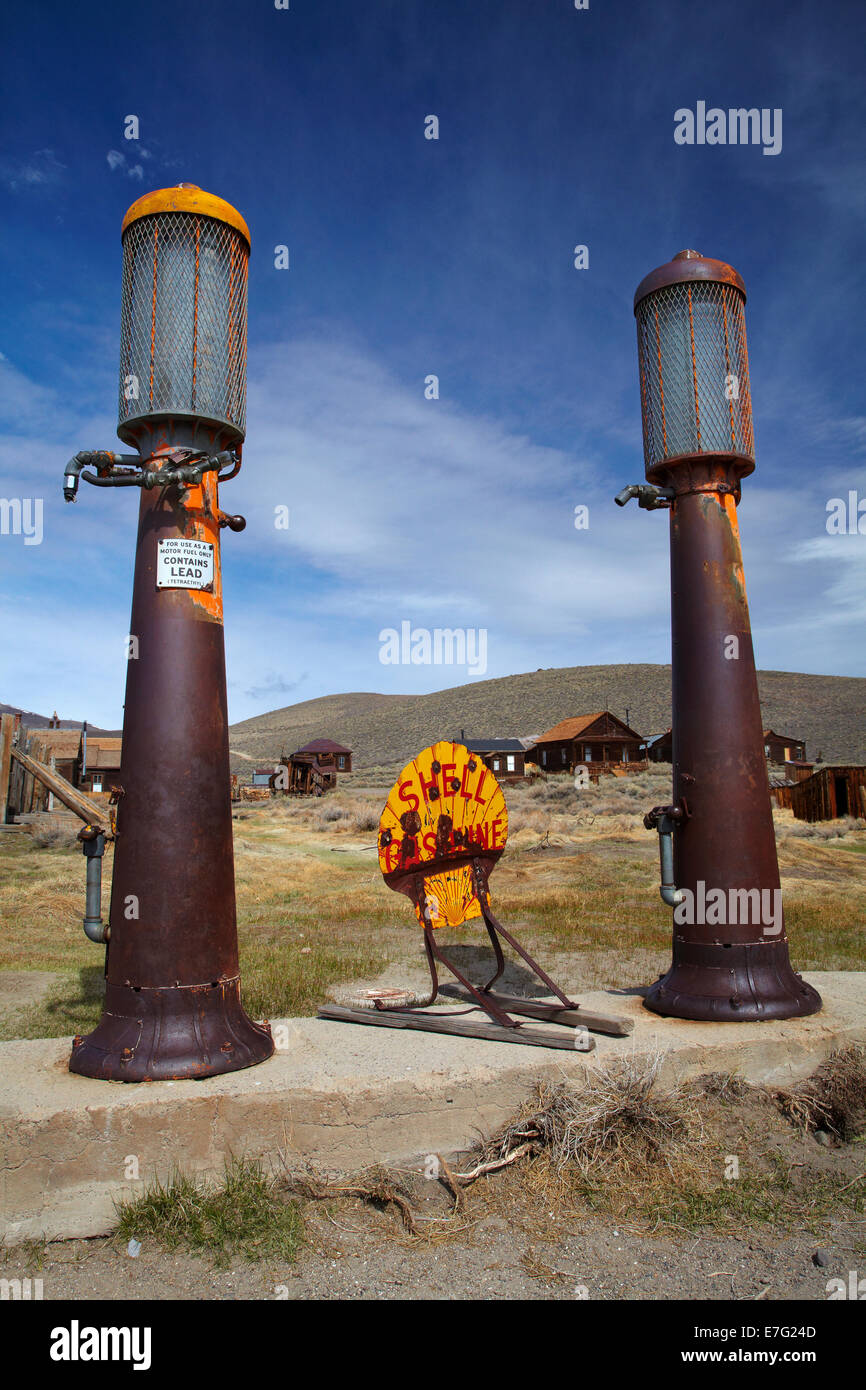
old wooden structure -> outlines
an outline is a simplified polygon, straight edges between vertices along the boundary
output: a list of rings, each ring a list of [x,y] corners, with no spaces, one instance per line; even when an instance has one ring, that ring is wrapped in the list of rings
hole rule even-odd
[[[322,795],[336,786],[338,772],[347,773],[352,771],[352,751],[330,739],[323,738],[314,740],[291,754],[282,753],[277,768],[271,770],[268,783],[272,790],[291,795]]]
[[[592,766],[596,771],[605,771],[614,766],[626,766],[633,769],[646,766],[643,738],[609,710],[565,719],[543,733],[525,756],[547,772],[572,772],[580,765]]]
[[[525,775],[526,749],[524,742],[516,738],[482,738],[468,739],[461,733],[460,744],[479,756],[485,765],[499,778],[503,780],[521,778]]]
[[[779,734],[770,729],[765,729],[763,733],[764,751],[768,762],[782,764],[791,761],[800,761],[806,758],[806,743],[789,735]]]
[[[75,784],[90,796],[109,796],[120,783],[122,736],[85,731],[80,734],[77,758]]]
[[[379,863],[387,886],[409,897],[422,932],[432,985],[428,999],[412,1004],[394,1004],[395,990],[365,991],[355,1006],[328,1005],[318,1009],[321,1018],[396,1028],[410,1028],[538,1046],[587,1050],[594,1046],[591,1030],[621,1036],[631,1031],[631,1021],[589,1013],[570,1000],[493,914],[489,878],[506,845],[508,820],[504,798],[497,779],[480,757],[461,744],[443,740],[424,750],[401,770],[383,810],[378,829]],[[463,974],[436,937],[445,929],[458,928],[482,920],[493,948],[495,971],[486,983],[477,987]],[[500,938],[512,947],[555,999],[542,1001],[496,994],[493,987],[506,968]],[[458,997],[472,1007],[458,1012],[428,1009],[440,993]],[[562,1025],[567,1033],[526,1027],[523,1018]],[[437,965],[445,966],[458,982],[456,986],[439,985]]]
[[[77,787],[77,756],[80,731],[48,727],[33,729],[20,726],[14,716],[2,715],[4,728],[0,753],[0,776],[3,780],[4,808],[3,813],[4,821],[12,821],[18,817],[32,815],[53,809],[55,793],[47,783],[33,772],[24,760],[15,756],[19,752],[39,766],[57,774],[72,787]]]
[[[784,767],[785,775],[786,779],[792,782],[797,782],[802,781],[811,776],[815,769],[815,764],[809,761],[803,760],[786,760]]]
[[[645,747],[645,756],[649,762],[660,763],[673,763],[673,739],[672,728],[666,730],[646,740]]]
[[[811,775],[793,785],[772,788],[772,795],[778,807],[791,809],[796,818],[811,822],[836,819],[848,816],[866,818],[866,765],[828,765],[821,767]]]

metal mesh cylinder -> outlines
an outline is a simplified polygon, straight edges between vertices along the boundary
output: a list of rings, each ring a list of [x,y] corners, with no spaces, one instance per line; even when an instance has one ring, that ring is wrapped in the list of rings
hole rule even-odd
[[[134,422],[153,416],[193,417],[231,427],[242,440],[245,434],[248,242],[238,227],[202,211],[200,207],[225,207],[242,226],[242,220],[226,203],[183,185],[184,192],[171,198],[169,207],[158,206],[170,200],[158,193],[140,201],[146,212],[131,218],[139,204],[129,211],[124,229],[118,434]],[[177,208],[185,201],[193,205],[189,210]]]
[[[744,309],[745,296],[736,273],[722,263],[696,257],[695,253],[683,253],[672,262],[646,279],[638,291],[636,307],[645,464],[647,472],[673,458],[713,453],[733,454],[754,463],[754,448]],[[705,267],[721,267],[731,278],[711,278]]]

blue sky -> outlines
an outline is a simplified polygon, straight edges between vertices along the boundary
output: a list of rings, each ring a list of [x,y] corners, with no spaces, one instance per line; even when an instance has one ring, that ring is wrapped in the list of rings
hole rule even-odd
[[[735,264],[745,279],[758,471],[745,485],[740,517],[758,665],[767,668],[862,676],[866,646],[866,535],[827,535],[827,500],[866,492],[863,323],[866,93],[862,60],[866,12],[861,4],[739,0],[711,9],[683,0],[595,0],[579,12],[571,0],[292,0],[288,11],[261,0],[20,6],[3,20],[4,80],[0,174],[4,324],[0,346],[0,497],[44,499],[42,544],[0,533],[0,701],[116,727],[121,721],[137,498],[85,488],[75,508],[62,502],[62,465],[78,448],[115,447],[122,213],[142,192],[188,180],[235,203],[251,227],[248,429],[243,474],[223,490],[222,506],[247,515],[247,531],[223,539],[230,718],[236,720],[300,700],[351,689],[417,693],[470,680],[466,667],[381,664],[379,632],[402,624],[487,630],[487,677],[552,666],[670,659],[667,518],[612,505],[613,492],[644,477],[632,295],[643,275],[687,245]],[[782,151],[675,144],[674,111],[706,105],[782,109]],[[289,245],[290,270],[274,269],[274,246]],[[573,268],[574,245],[589,246],[589,269]],[[124,140],[126,115],[139,116],[140,140]],[[589,506],[589,529],[574,529],[574,506]],[[439,116],[439,140],[423,138],[427,115]],[[274,507],[289,507],[289,530],[274,528]],[[427,375],[439,376],[440,399],[424,399]]]

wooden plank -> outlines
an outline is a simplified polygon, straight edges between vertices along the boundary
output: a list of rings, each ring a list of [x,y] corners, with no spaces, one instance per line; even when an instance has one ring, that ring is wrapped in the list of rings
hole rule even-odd
[[[3,714],[0,718],[0,825],[5,824],[10,780],[12,740],[15,726],[15,717],[11,714]]]
[[[607,1016],[582,1009],[565,1009],[557,1004],[504,995],[494,992],[492,996],[495,1002],[508,1012],[528,1017],[573,1027],[583,1027],[590,1031],[621,1037],[629,1035],[633,1030],[633,1021],[621,1016]],[[459,986],[446,983],[439,986],[439,994],[471,1002],[471,996]]]
[[[60,774],[52,771],[19,749],[12,747],[12,758],[17,761],[34,780],[40,782],[51,789],[60,801],[85,822],[106,826],[107,819],[101,807],[77,790]]]
[[[445,1016],[439,1019],[433,1014],[404,1013],[373,1010],[357,1010],[335,1005],[327,1005],[319,1008],[317,1016],[324,1019],[372,1026],[425,1031],[516,1044],[586,1052],[595,1049],[595,1040],[586,1034],[572,1034],[550,1033],[524,1026],[512,1029],[489,1023]],[[581,1042],[581,1046],[576,1046],[576,1040]]]

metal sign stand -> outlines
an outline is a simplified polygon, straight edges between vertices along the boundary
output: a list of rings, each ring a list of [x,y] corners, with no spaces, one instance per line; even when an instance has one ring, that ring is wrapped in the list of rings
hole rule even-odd
[[[436,782],[444,769],[464,774],[451,780],[452,791],[466,786],[467,774],[478,770],[468,751],[460,745],[440,743],[425,751],[404,770],[394,787],[400,804],[411,801],[405,789],[421,786],[425,813],[422,820],[417,807],[399,814],[405,837],[398,850],[403,867],[388,869],[392,832],[388,823],[389,800],[380,824],[380,859],[388,886],[410,897],[422,928],[431,981],[430,1004],[441,994],[470,1003],[470,1009],[456,1012],[407,1005],[391,1006],[375,998],[373,1010],[334,1004],[319,1008],[319,1018],[377,1026],[414,1029],[537,1046],[586,1051],[595,1047],[592,1031],[621,1037],[630,1034],[633,1025],[628,1019],[591,1013],[569,998],[495,916],[490,905],[489,876],[504,847],[505,829],[500,847],[490,851],[454,825],[455,794],[451,799],[451,814]],[[484,986],[474,986],[437,943],[431,904],[434,882],[442,893],[443,879],[452,882],[468,869],[467,894],[457,914],[441,913],[447,924],[456,925],[471,917],[481,916],[493,947],[496,969]],[[541,1001],[494,993],[493,988],[506,966],[500,938],[513,948],[558,1002]],[[495,824],[508,824],[499,786],[491,771],[483,769],[479,791],[488,777],[492,785],[484,800],[485,811],[498,796],[491,818],[498,812]],[[416,853],[424,825],[436,848],[434,857],[423,861]],[[525,1026],[522,1017],[578,1031],[562,1034]],[[439,984],[437,962],[456,978],[457,984]],[[406,775],[420,764],[422,770],[418,781]],[[468,1017],[481,1009],[489,1021]],[[482,821],[475,821],[471,830],[478,832]]]

